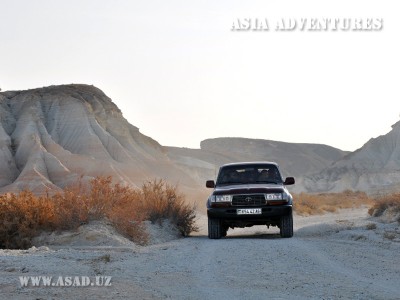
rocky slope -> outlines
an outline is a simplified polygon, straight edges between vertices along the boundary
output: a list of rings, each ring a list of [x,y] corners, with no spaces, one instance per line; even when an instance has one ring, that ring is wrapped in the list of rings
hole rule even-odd
[[[321,172],[305,177],[301,185],[306,191],[313,192],[328,191],[333,192],[342,191],[348,189],[365,191],[371,193],[377,193],[400,190],[400,122],[396,122],[389,133],[370,140],[361,148],[337,161],[331,166]]]
[[[279,163],[284,176],[295,176],[297,181],[292,191],[325,192],[336,192],[348,189],[366,191],[371,193],[389,190],[400,190],[400,122],[393,125],[392,131],[385,135],[369,141],[360,149],[351,154],[329,146],[317,144],[299,144],[262,140],[239,138],[225,138],[209,139],[202,142],[201,149],[164,147],[152,139],[140,133],[138,128],[128,123],[118,108],[102,91],[93,86],[72,84],[21,91],[0,92],[0,193],[29,189],[37,193],[42,193],[49,189],[58,190],[77,181],[81,177],[85,180],[101,175],[111,175],[115,181],[139,186],[143,181],[154,178],[163,178],[174,184],[178,183],[182,191],[190,195],[191,199],[203,202],[209,191],[203,187],[206,179],[214,179],[220,165],[231,162],[260,160],[275,161]]]
[[[0,193],[29,189],[39,194],[47,189],[56,190],[74,182],[82,175],[85,179],[100,175],[111,175],[117,181],[137,185],[150,178],[166,178],[175,183],[179,182],[190,188],[196,188],[197,184],[176,167],[165,154],[162,146],[155,141],[139,132],[138,128],[129,124],[115,104],[100,90],[92,86],[84,85],[62,85],[23,91],[0,92]]]
[[[201,149],[191,149],[185,148],[167,147],[167,153],[170,158],[186,172],[196,178],[196,180],[202,181],[215,178],[217,172],[220,165],[227,163],[241,161],[275,161],[280,165],[283,176],[292,176],[299,177],[320,171],[336,161],[344,157],[348,153],[329,146],[318,144],[289,143],[266,140],[238,138],[218,138],[205,140],[201,142]]]

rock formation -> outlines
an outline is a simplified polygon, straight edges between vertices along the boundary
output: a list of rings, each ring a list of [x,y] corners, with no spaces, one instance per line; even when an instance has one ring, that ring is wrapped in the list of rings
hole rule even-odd
[[[350,153],[325,145],[292,143],[242,138],[225,138],[209,139],[201,142],[201,149],[164,147],[154,140],[140,133],[138,128],[129,123],[115,104],[98,88],[87,85],[72,85],[53,86],[23,91],[0,92],[0,193],[29,189],[39,194],[48,190],[57,191],[75,182],[80,178],[87,180],[96,176],[112,176],[114,181],[137,186],[150,179],[161,178],[180,186],[182,191],[202,201],[210,191],[204,188],[205,180],[215,178],[220,165],[231,162],[244,161],[276,161],[280,166],[284,176],[295,176],[297,182],[292,190],[314,192],[336,192],[348,189],[372,192],[400,190],[400,122],[396,123],[388,134],[372,139],[357,151]]]
[[[343,157],[348,153],[329,146],[318,144],[287,143],[267,140],[239,138],[219,138],[205,140],[201,142],[201,149],[191,149],[185,148],[167,147],[167,153],[170,158],[187,173],[195,177],[196,180],[201,181],[215,178],[219,166],[226,163],[242,161],[275,161],[280,165],[283,176],[292,176],[299,177],[320,171]]]
[[[116,105],[100,90],[92,86],[84,85],[62,85],[23,91],[0,92],[0,192],[17,191],[28,189],[38,193],[49,190],[57,190],[77,181],[80,176],[87,179],[100,175],[112,175],[115,181],[123,182],[133,185],[139,185],[145,180],[153,178],[166,178],[175,183],[180,183],[191,188],[198,185],[176,167],[165,154],[162,146],[152,139],[140,133],[138,128],[128,123]]]
[[[304,178],[302,185],[305,191],[314,192],[326,191],[335,192],[342,191],[348,189],[365,191],[369,193],[384,193],[400,190],[400,122],[396,122],[389,133],[370,140],[361,148],[347,155],[333,164],[333,165],[320,172]]]

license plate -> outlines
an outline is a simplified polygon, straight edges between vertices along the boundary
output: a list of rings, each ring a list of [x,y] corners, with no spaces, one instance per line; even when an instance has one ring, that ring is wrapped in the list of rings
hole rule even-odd
[[[262,212],[261,208],[253,208],[249,209],[237,209],[237,215],[247,215],[258,214],[262,214]]]

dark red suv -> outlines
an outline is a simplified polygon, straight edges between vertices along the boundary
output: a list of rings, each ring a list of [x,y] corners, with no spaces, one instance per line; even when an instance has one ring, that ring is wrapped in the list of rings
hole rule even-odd
[[[291,185],[296,182],[293,177],[288,177],[283,181],[277,164],[273,162],[244,162],[223,165],[220,169],[218,174],[217,181],[209,180],[205,183],[208,188],[214,188],[213,193],[209,197],[207,203],[208,225],[208,237],[211,239],[217,239],[225,237],[229,228],[241,227],[242,228],[257,225],[276,226],[280,228],[280,233],[281,237],[293,237],[292,196],[287,189],[285,185]]]

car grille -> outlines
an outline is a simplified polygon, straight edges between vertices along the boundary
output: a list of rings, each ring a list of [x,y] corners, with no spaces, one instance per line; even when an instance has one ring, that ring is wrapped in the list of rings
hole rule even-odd
[[[232,205],[235,206],[253,206],[266,205],[266,201],[264,195],[262,194],[255,194],[251,195],[234,195],[232,199]]]

